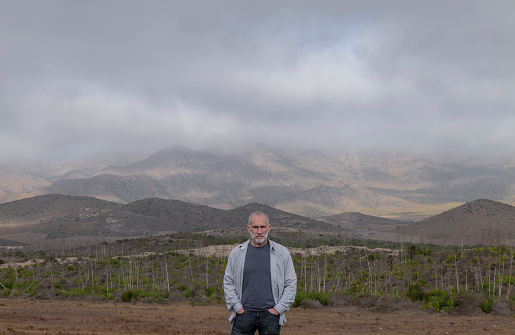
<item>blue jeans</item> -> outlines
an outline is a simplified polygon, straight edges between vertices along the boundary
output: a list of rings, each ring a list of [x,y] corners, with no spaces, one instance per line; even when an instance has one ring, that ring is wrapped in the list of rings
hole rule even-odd
[[[232,329],[231,335],[254,335],[257,329],[260,335],[273,335],[271,334],[280,335],[281,326],[279,324],[279,315],[274,315],[267,311],[258,312],[246,311],[244,313],[236,315]]]

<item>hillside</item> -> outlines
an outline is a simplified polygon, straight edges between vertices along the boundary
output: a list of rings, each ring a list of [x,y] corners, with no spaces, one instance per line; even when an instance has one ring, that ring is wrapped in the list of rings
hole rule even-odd
[[[437,215],[418,222],[394,229],[391,233],[371,235],[371,238],[386,240],[393,240],[420,243],[432,243],[444,245],[474,245],[478,244],[489,245],[495,245],[501,243],[511,245],[515,245],[515,207],[507,204],[485,199],[480,199],[469,202]]]
[[[334,153],[311,150],[282,150],[261,146],[255,146],[242,149],[226,150],[194,150],[183,147],[170,147],[157,152],[145,159],[132,160],[130,164],[108,164],[108,160],[63,164],[22,164],[0,167],[0,202],[46,194],[61,194],[91,197],[126,204],[147,198],[175,199],[222,209],[234,209],[249,203],[259,203],[300,215],[315,218],[349,212],[356,212],[377,216],[417,217],[434,215],[474,199],[485,198],[515,204],[515,161],[505,159],[489,160],[436,157],[423,157],[395,154],[365,153]],[[129,162],[112,158],[111,162]]]
[[[292,238],[302,238],[304,234],[318,234],[324,232],[334,233],[346,231],[333,225],[276,209],[261,204],[253,203],[231,210],[225,210],[173,200],[153,198],[144,199],[127,204],[114,203],[89,197],[78,197],[51,194],[0,204],[0,239],[29,243],[60,239],[72,239],[82,241],[100,239],[114,239],[161,235],[176,232],[196,232],[205,231],[220,235],[228,234],[228,236],[247,235],[245,227],[249,214],[258,209],[268,214],[275,233]]]
[[[417,222],[396,220],[350,212],[329,216],[316,220],[257,203],[251,203],[232,209],[226,210],[175,200],[155,198],[149,198],[124,204],[91,198],[51,194],[0,204],[0,239],[25,243],[42,243],[46,241],[81,242],[103,239],[111,240],[150,236],[156,236],[179,232],[199,232],[219,236],[248,236],[245,227],[249,214],[257,209],[263,211],[269,215],[273,229],[272,236],[298,240],[308,240],[322,236],[326,239],[362,238],[376,240],[401,241],[415,243],[428,243],[444,245],[515,244],[515,206],[484,199],[474,200],[439,214]]]
[[[0,240],[0,247],[21,247],[25,246],[25,244],[18,242],[9,240],[1,239]]]
[[[74,220],[75,218],[84,219],[98,215],[104,212],[118,208],[123,205],[115,203],[84,196],[79,197],[56,194],[40,196],[15,201],[7,203],[0,204],[0,223],[5,226],[21,225],[32,224],[56,220]]]
[[[387,232],[399,227],[403,227],[412,223],[412,222],[403,221],[384,218],[361,214],[362,213],[349,212],[341,214],[319,218],[322,221],[336,225],[338,227],[351,231],[354,236],[367,237],[368,235],[380,232]]]

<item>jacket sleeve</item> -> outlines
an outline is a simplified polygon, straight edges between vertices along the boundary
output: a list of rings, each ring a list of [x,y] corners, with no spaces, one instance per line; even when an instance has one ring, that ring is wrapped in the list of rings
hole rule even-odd
[[[229,311],[233,311],[235,312],[239,310],[243,307],[237,292],[237,282],[238,282],[236,278],[237,274],[235,273],[236,269],[236,254],[237,250],[235,249],[230,252],[227,264],[223,281],[224,291],[226,302],[227,307]]]
[[[286,248],[286,254],[284,258],[285,265],[284,282],[284,287],[282,296],[279,302],[274,308],[281,314],[289,310],[295,299],[297,288],[297,278],[293,263],[292,258],[288,250]]]

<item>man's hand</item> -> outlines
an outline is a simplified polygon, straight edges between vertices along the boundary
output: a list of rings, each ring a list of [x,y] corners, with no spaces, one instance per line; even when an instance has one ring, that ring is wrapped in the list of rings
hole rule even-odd
[[[276,315],[280,315],[280,313],[274,308],[268,310],[271,314]]]
[[[245,312],[246,311],[242,308],[235,313],[240,314],[241,314]]]

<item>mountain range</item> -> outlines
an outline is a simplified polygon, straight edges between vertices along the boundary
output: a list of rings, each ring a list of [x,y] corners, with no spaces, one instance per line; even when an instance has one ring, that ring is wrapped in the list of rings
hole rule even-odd
[[[227,149],[195,150],[177,146],[161,150],[144,159],[114,157],[71,163],[53,163],[14,162],[0,166],[0,203],[47,194],[58,194],[90,197],[125,204],[148,198],[171,199],[223,209],[234,209],[250,203],[259,203],[291,213],[316,218],[353,212],[396,219],[420,220],[476,199],[484,198],[515,205],[515,159],[465,159],[442,157],[420,157],[413,155],[367,153],[339,153],[310,150],[285,150],[261,146],[239,149]]]

